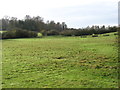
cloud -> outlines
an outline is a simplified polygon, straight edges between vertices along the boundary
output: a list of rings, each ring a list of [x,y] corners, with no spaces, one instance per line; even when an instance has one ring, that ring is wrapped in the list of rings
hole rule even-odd
[[[1,11],[0,18],[1,18],[6,15],[11,16],[17,17],[21,19],[24,18],[25,15],[37,16],[38,15],[46,19],[47,20],[51,20],[60,21],[60,22],[64,21],[69,25],[67,26],[74,27],[80,27],[89,25],[94,24],[117,24],[117,13],[118,9],[117,4],[119,0],[3,0],[1,1],[0,10]]]
[[[107,2],[107,4],[102,2],[95,2],[95,4],[92,4],[92,3],[88,5],[79,5],[60,8],[49,9],[48,14],[49,12],[49,19],[52,18],[50,19],[54,18],[54,20],[59,21],[64,21],[71,27],[75,27],[79,28],[80,27],[84,27],[90,25],[95,24],[99,25],[97,24],[103,25],[101,24],[112,25],[117,25],[117,23],[118,17],[117,19],[118,12],[117,3],[115,3]]]

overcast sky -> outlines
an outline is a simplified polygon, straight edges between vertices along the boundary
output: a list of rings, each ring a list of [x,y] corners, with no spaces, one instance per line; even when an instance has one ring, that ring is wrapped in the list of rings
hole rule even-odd
[[[19,19],[24,19],[25,15],[35,16],[39,16],[43,17],[45,21],[48,20],[53,20],[56,22],[67,22],[65,23],[69,26],[68,27],[78,28],[85,27],[93,25],[117,25],[118,21],[118,1],[120,0],[1,0],[0,3],[1,3],[0,8],[0,18],[4,17],[5,16],[16,17]]]

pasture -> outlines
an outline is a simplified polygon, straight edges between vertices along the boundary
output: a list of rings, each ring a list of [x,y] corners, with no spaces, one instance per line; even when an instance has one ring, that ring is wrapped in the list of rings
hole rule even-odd
[[[118,57],[117,36],[113,34],[115,33],[111,33],[107,36],[99,35],[99,37],[93,37],[89,36],[85,38],[77,37],[72,37],[52,36],[40,38],[18,39],[11,39],[3,40],[2,42],[3,52],[2,69],[3,67],[2,87],[5,88],[117,88],[118,86],[118,75],[117,71],[118,65]]]

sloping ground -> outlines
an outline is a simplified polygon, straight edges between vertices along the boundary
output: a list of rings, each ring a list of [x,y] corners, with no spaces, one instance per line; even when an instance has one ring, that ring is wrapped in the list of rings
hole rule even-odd
[[[118,63],[117,42],[116,36],[111,33],[110,36],[104,36],[94,37],[88,36],[87,38],[73,37],[48,37],[44,38],[22,39],[15,39],[3,40],[3,88],[117,88],[118,86],[118,75],[117,73]]]

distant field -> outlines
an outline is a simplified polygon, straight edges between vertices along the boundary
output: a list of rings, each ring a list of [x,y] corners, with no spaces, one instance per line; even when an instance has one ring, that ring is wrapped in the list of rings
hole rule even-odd
[[[87,38],[75,37],[67,37],[55,36],[39,38],[23,39],[13,39],[3,40],[3,84],[2,82],[3,88],[117,88],[118,86],[118,79],[117,68],[118,62],[117,64],[118,59],[117,46],[117,36],[114,35],[114,33],[110,33],[110,36],[105,36],[101,35],[98,37],[94,37],[88,36]]]

